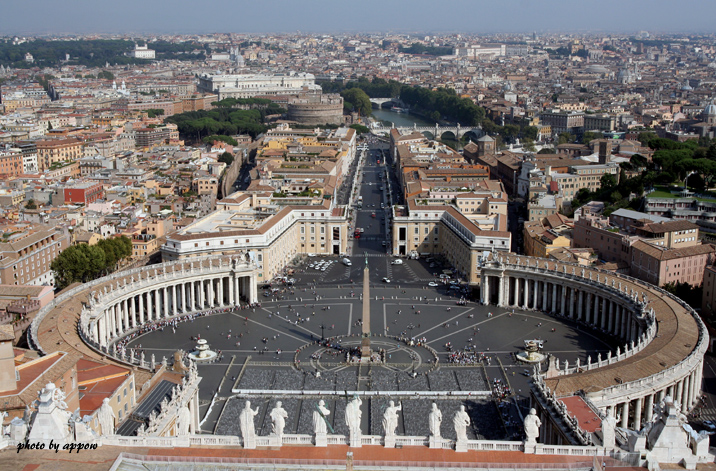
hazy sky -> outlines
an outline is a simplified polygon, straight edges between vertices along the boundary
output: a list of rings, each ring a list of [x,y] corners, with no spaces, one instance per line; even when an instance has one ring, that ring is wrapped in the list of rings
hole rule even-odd
[[[716,32],[716,0],[514,0],[250,0],[0,0],[0,35],[40,33],[142,33],[250,32],[374,32],[397,31],[487,33],[493,32],[582,31],[632,32],[642,30],[672,32]]]

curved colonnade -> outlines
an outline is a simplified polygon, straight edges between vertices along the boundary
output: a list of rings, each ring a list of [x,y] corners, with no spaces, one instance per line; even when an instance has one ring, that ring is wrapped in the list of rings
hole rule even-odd
[[[577,321],[614,336],[626,345],[612,354],[591,359],[584,365],[564,359],[562,365],[552,365],[544,379],[535,383],[535,394],[542,394],[549,400],[581,393],[602,413],[620,416],[622,427],[639,428],[643,422],[652,420],[653,406],[669,394],[679,402],[684,412],[691,408],[700,395],[703,359],[708,342],[705,326],[689,306],[659,288],[629,277],[575,265],[505,254],[481,266],[481,301],[506,308],[515,307],[540,310]],[[258,267],[241,257],[222,256],[192,259],[133,269],[68,289],[41,310],[32,323],[28,336],[31,346],[44,353],[63,351],[114,356],[115,360],[150,368],[149,362],[117,355],[112,344],[152,323],[214,309],[230,308],[240,303],[256,303]]]
[[[551,365],[544,377],[535,382],[535,394],[544,394],[549,401],[581,393],[602,413],[620,417],[620,425],[625,428],[641,429],[642,424],[652,420],[654,408],[667,394],[680,403],[684,413],[697,402],[701,389],[703,357],[709,343],[705,326],[693,309],[677,298],[657,287],[630,277],[572,264],[561,263],[538,258],[512,255],[497,256],[481,266],[481,302],[507,308],[515,307],[539,310],[579,322],[619,339],[625,345],[605,357],[590,358],[587,364],[569,367],[569,360]]]
[[[101,355],[111,355],[116,361],[135,364],[146,368],[155,366],[142,358],[126,357],[123,352],[117,353],[116,342],[128,335],[141,332],[142,328],[155,323],[222,308],[232,308],[241,304],[253,304],[257,302],[257,287],[258,267],[241,256],[212,256],[171,262],[128,270],[68,289],[40,311],[30,327],[28,338],[31,346],[44,353],[60,350],[74,349],[87,354],[76,342],[77,334],[85,345]],[[76,328],[75,332],[58,332],[69,319]]]

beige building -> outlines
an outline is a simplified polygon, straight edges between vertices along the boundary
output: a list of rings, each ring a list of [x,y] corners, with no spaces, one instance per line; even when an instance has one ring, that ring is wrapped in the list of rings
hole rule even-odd
[[[0,284],[21,285],[54,285],[54,275],[49,266],[60,252],[70,245],[70,235],[47,225],[23,223],[0,228],[3,234],[9,234],[8,238],[4,237],[0,243]]]
[[[40,172],[46,170],[53,166],[56,162],[69,161],[74,161],[83,157],[83,146],[82,141],[73,138],[37,141],[38,164]]]
[[[218,202],[216,211],[168,236],[165,244],[161,248],[163,260],[175,260],[212,254],[244,254],[260,266],[259,276],[264,280],[269,280],[280,273],[296,256],[307,254],[337,255],[347,252],[348,228],[347,212],[344,207],[334,207],[328,199],[322,205],[282,205],[282,198],[272,198],[270,193],[249,195],[238,192]]]
[[[393,206],[393,225],[392,254],[396,256],[443,255],[458,271],[457,275],[464,277],[471,283],[479,282],[478,261],[485,251],[509,251],[511,244],[511,233],[506,230],[506,219],[498,215],[493,215],[491,228],[485,218],[480,225],[463,214],[451,205],[420,205],[414,199],[408,201],[408,206]]]

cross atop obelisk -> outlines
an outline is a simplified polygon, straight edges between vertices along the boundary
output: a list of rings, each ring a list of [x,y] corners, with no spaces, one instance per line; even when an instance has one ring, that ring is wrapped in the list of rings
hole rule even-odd
[[[371,334],[370,327],[370,300],[369,277],[368,259],[366,254],[363,276],[363,302],[362,325],[361,357],[361,362],[371,362],[371,351],[370,338]]]

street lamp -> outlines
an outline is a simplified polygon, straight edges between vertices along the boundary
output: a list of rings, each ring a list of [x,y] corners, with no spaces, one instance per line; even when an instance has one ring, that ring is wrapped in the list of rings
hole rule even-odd
[[[688,177],[698,172],[695,171],[690,171],[685,178],[685,189],[684,187],[685,192],[688,192],[688,188],[687,183]]]
[[[325,326],[322,322],[320,325],[321,331],[321,339],[323,342],[324,338],[324,332]]]

